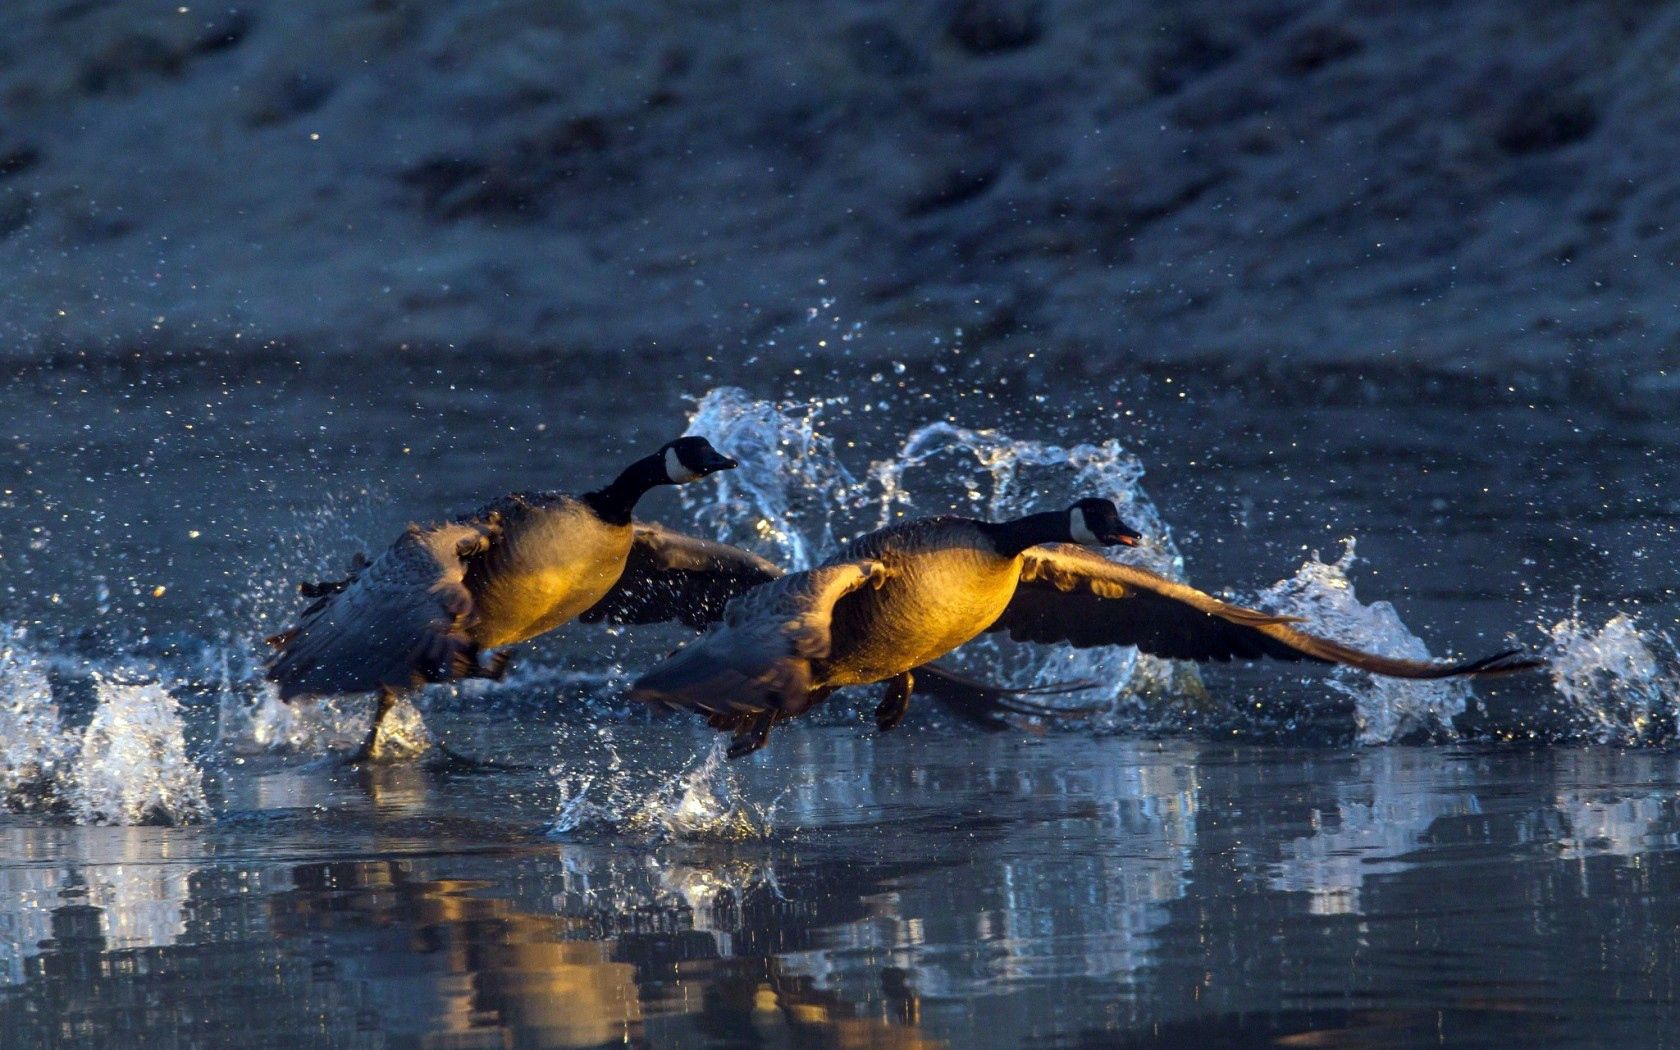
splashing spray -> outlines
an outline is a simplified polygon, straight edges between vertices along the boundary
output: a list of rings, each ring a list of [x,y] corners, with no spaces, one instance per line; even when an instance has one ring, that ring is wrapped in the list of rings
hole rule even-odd
[[[1256,603],[1261,609],[1304,618],[1311,632],[1360,648],[1423,661],[1432,658],[1425,643],[1407,628],[1392,605],[1384,600],[1367,605],[1361,603],[1347,574],[1356,561],[1356,542],[1348,537],[1341,558],[1327,564],[1314,555],[1294,575],[1261,592]],[[1329,681],[1331,686],[1354,702],[1358,743],[1368,745],[1394,742],[1418,735],[1451,736],[1453,719],[1463,713],[1473,693],[1465,680],[1412,681],[1375,676],[1345,668],[1336,668]]]

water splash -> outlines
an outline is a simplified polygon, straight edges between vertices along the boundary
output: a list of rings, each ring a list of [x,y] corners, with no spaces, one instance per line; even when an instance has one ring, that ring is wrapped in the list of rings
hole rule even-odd
[[[1130,561],[1175,579],[1183,579],[1184,562],[1166,522],[1140,485],[1145,472],[1142,461],[1113,438],[1099,445],[1079,444],[1068,447],[1037,441],[1016,439],[995,430],[974,430],[939,421],[913,430],[894,457],[873,463],[869,474],[879,489],[879,528],[904,517],[944,512],[964,513],[1000,520],[1070,503],[1090,495],[1114,499],[1124,520],[1144,534],[1144,541],[1126,552]],[[912,472],[939,465],[919,489],[907,482]]]
[[[838,548],[834,529],[843,513],[862,504],[864,488],[838,459],[833,440],[819,430],[825,411],[844,402],[844,398],[781,402],[755,399],[738,387],[714,388],[696,402],[686,433],[705,435],[713,445],[737,460],[739,468],[716,475],[717,487],[707,494],[697,485],[681,491],[682,502],[693,518],[722,540],[750,546],[790,569],[803,569],[819,563]]]
[[[1547,651],[1552,681],[1563,701],[1563,713],[1573,730],[1598,743],[1629,745],[1664,742],[1676,732],[1676,697],[1680,697],[1680,675],[1674,671],[1676,649],[1673,641],[1665,632],[1643,633],[1631,615],[1617,613],[1596,630],[1589,628],[1578,609],[1549,629],[1550,644]],[[1667,656],[1659,659],[1658,648]]]
[[[1369,605],[1361,604],[1347,573],[1356,561],[1356,542],[1348,537],[1341,558],[1327,564],[1314,555],[1295,574],[1260,593],[1256,604],[1265,610],[1306,618],[1306,629],[1345,644],[1398,657],[1421,660],[1432,658],[1425,643],[1407,628],[1391,604],[1382,600]],[[1419,736],[1447,736],[1453,733],[1453,719],[1463,713],[1472,695],[1465,680],[1413,681],[1371,675],[1338,667],[1329,679],[1331,687],[1349,697],[1355,705],[1356,739],[1362,745],[1391,743]]]
[[[202,773],[187,752],[181,705],[159,682],[98,674],[93,676],[96,704],[90,721],[80,730],[65,727],[47,668],[49,661],[29,647],[24,631],[0,625],[0,807],[14,811],[66,812],[82,824],[175,824],[195,822],[208,816]]]
[[[239,692],[224,697],[218,730],[218,745],[232,755],[271,752],[317,755],[356,748],[364,738],[372,714],[373,700],[366,696],[347,696],[282,702],[273,687],[265,683],[250,695]],[[388,715],[387,724],[405,708],[412,708],[405,699]],[[389,730],[382,727],[382,739]]]
[[[732,841],[767,838],[771,830],[774,805],[759,807],[741,798],[737,781],[727,764],[727,739],[718,735],[704,759],[655,796],[632,817],[631,830],[651,831],[681,838]]]
[[[291,703],[282,703],[264,673],[272,650],[264,638],[289,626],[308,603],[298,595],[298,581],[340,579],[355,552],[378,551],[379,545],[370,543],[364,528],[386,497],[382,487],[375,485],[327,494],[323,502],[293,512],[290,527],[282,530],[272,547],[245,562],[247,585],[229,600],[230,609],[209,609],[207,621],[243,625],[205,643],[194,659],[185,662],[185,674],[214,684],[217,698],[215,742],[217,751],[238,755],[270,751],[315,754],[358,747],[366,732],[373,700],[362,695]],[[400,704],[387,719],[381,737],[394,754],[422,753],[432,740],[411,705]]]
[[[155,681],[135,684],[102,680],[97,683],[99,705],[82,735],[70,799],[72,810],[80,822],[94,824],[179,824],[202,820],[209,814],[202,774],[187,755],[178,700]]]
[[[62,786],[70,773],[73,751],[72,740],[61,730],[59,711],[52,694],[45,661],[29,646],[25,631],[0,624],[0,807],[16,810],[51,808],[62,796]]]
[[[557,816],[549,829],[551,835],[562,837],[592,827],[617,827],[651,789],[636,783],[633,774],[628,771],[617,748],[614,731],[609,725],[589,727],[563,727],[557,741],[558,750],[568,756],[549,771],[557,789]]]
[[[644,780],[649,770],[631,770],[620,758],[609,729],[600,726],[594,733],[606,755],[598,772],[587,772],[591,764],[573,761],[552,771],[559,789],[558,815],[548,830],[551,836],[565,838],[595,830],[650,838],[739,842],[770,837],[775,804],[761,807],[743,799],[734,774],[727,765],[727,738],[717,736],[705,757],[674,778],[652,774],[664,782],[649,788]]]

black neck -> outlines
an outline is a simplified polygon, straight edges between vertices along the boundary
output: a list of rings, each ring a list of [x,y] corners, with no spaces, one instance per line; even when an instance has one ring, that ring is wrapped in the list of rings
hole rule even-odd
[[[999,553],[1011,557],[1019,554],[1029,547],[1050,542],[1067,542],[1071,540],[1067,511],[1048,511],[998,523],[981,522],[981,527]]]
[[[606,487],[586,494],[581,498],[603,522],[613,525],[629,525],[636,502],[650,489],[659,485],[672,483],[665,472],[663,454],[654,454],[634,462]]]

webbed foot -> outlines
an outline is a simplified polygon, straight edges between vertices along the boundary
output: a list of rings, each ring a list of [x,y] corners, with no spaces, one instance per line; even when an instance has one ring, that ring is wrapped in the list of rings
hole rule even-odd
[[[740,758],[759,750],[767,743],[768,737],[775,720],[775,712],[763,712],[737,728],[727,751],[727,758],[731,760]]]

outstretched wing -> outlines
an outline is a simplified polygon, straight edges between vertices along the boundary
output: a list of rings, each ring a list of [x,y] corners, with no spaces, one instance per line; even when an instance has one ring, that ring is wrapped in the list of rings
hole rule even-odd
[[[1013,639],[1042,643],[1066,643],[1078,647],[1131,645],[1156,656],[1200,661],[1263,658],[1341,664],[1392,677],[1422,679],[1507,673],[1539,667],[1542,662],[1511,650],[1482,659],[1455,663],[1401,659],[1366,652],[1297,629],[1298,618],[1274,615],[1223,602],[1199,590],[1133,566],[1115,563],[1076,546],[1056,544],[1030,548],[1025,552],[1020,584],[1013,600],[991,630],[1006,630]]]
[[[881,561],[846,561],[786,576],[756,588],[728,605],[724,621],[636,681],[629,694],[632,698],[724,716],[770,711],[796,716],[809,705],[812,686],[810,661],[828,656],[831,643],[830,630],[834,605],[847,595],[867,585],[879,586],[889,572]]]
[[[782,576],[780,568],[763,558],[739,548],[678,533],[654,523],[636,523],[629,557],[618,581],[602,600],[579,616],[582,621],[632,625],[676,620],[699,630],[721,618],[728,601],[748,590]]]
[[[278,685],[281,698],[401,688],[459,677],[477,668],[478,648],[467,633],[473,614],[473,601],[462,581],[467,560],[485,551],[496,533],[493,519],[430,527],[412,526],[371,564],[354,563],[349,578],[332,584],[303,585],[304,593],[319,599],[304,611],[297,626],[268,640],[278,650],[265,674]]]

